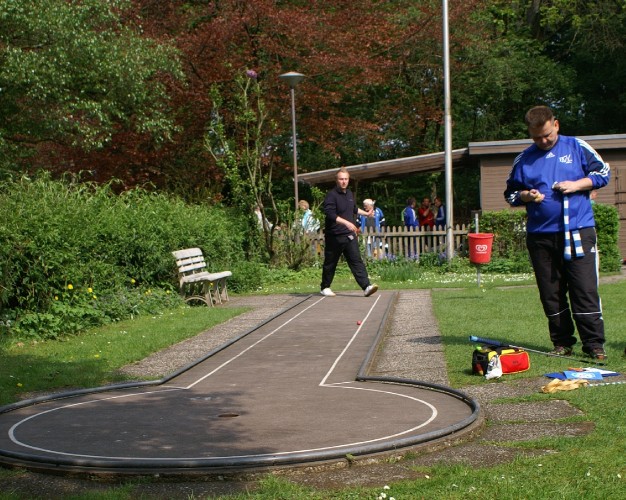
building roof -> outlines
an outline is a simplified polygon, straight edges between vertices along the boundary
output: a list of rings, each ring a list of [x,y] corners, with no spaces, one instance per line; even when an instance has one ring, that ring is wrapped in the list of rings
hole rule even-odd
[[[367,179],[373,179],[387,177],[396,177],[418,173],[441,171],[445,169],[445,154],[441,152],[369,163],[354,165],[346,167],[350,174],[351,179],[357,181]],[[316,184],[335,183],[335,176],[338,168],[298,174],[298,180],[304,182],[315,185]],[[465,166],[470,160],[468,148],[452,150],[452,163],[453,167]]]
[[[492,141],[488,142],[473,142],[469,143],[468,148],[470,156],[497,154],[518,153],[522,151],[533,142],[529,139],[521,140]],[[577,137],[584,140],[596,150],[619,149],[626,148],[626,134],[616,134],[612,135],[578,136]]]
[[[356,181],[390,177],[399,177],[412,174],[442,171],[445,169],[445,152],[437,152],[428,154],[349,166],[347,168],[352,179]],[[533,142],[529,139],[517,140],[494,141],[484,142],[470,142],[467,148],[452,150],[452,162],[453,168],[464,167],[478,162],[478,157],[486,155],[519,153]],[[626,149],[626,134],[579,136],[595,149],[600,151],[610,149]],[[298,174],[298,180],[313,185],[319,184],[334,183],[337,168]]]

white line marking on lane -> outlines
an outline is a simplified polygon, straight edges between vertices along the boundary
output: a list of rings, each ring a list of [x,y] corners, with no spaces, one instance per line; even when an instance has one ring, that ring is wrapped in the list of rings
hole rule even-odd
[[[276,333],[301,315],[316,305],[324,299],[323,297],[312,304],[282,324],[250,346],[226,361],[210,372],[201,377],[197,380],[186,387],[188,389],[193,387],[240,357],[244,354]]]
[[[380,294],[374,302],[362,322],[356,330],[353,336],[348,342],[342,351],[332,364],[331,367],[320,383],[319,386],[323,387],[327,385],[326,382],[329,377],[335,369],[338,364],[351,345],[357,337],[369,317],[372,313],[377,304],[380,299]]]

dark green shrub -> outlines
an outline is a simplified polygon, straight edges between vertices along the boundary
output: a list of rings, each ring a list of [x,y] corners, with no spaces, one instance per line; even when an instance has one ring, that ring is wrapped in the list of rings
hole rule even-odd
[[[506,274],[513,273],[532,273],[533,271],[528,252],[519,252],[506,259],[505,258],[494,256],[489,263],[481,265],[481,269],[486,272],[502,273]]]
[[[233,264],[232,269],[233,276],[229,279],[228,284],[229,289],[234,292],[239,293],[255,291],[260,290],[268,274],[268,270],[266,264],[244,260],[242,260]]]
[[[487,271],[510,272],[528,272],[532,270],[529,259],[525,241],[525,227],[526,213],[522,210],[501,210],[503,211],[483,212],[479,222],[479,229],[481,233],[493,233],[492,262],[482,267]],[[619,272],[622,261],[618,245],[619,215],[616,207],[597,203],[593,205],[600,257],[600,271],[605,272]],[[476,229],[472,227],[472,232]]]
[[[413,259],[399,258],[375,260],[368,261],[367,267],[370,275],[374,275],[379,276],[382,280],[392,282],[402,282],[416,280],[422,276],[424,271],[420,268],[420,264]]]
[[[479,231],[482,233],[490,233],[494,234],[492,253],[492,258],[499,257],[507,259],[515,256],[522,252],[527,254],[525,239],[526,239],[526,213],[522,210],[502,210],[498,211],[484,212],[480,218],[479,223]],[[475,226],[472,224],[471,232],[475,232]]]
[[[230,269],[234,263],[244,260],[242,218],[230,215],[220,206],[185,205],[180,199],[139,189],[116,195],[111,187],[52,180],[46,176],[30,180],[25,178],[0,185],[0,208],[4,216],[0,229],[0,317],[5,332],[34,337],[44,335],[52,337],[75,332],[102,322],[119,320],[137,314],[154,311],[172,301],[178,301],[175,263],[171,251],[178,249],[198,246],[202,249],[212,270]]]
[[[593,207],[596,224],[598,247],[600,258],[600,270],[603,272],[619,272],[621,268],[622,262],[618,243],[619,225],[619,214],[616,206],[595,203]]]
[[[426,269],[430,269],[437,268],[441,267],[445,260],[445,256],[436,252],[425,252],[420,254],[419,261],[419,266]]]

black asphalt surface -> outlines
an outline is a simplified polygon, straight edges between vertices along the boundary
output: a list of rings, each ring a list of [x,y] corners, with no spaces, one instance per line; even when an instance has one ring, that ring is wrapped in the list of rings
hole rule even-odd
[[[408,380],[368,376],[368,369],[383,335],[397,294],[385,291],[366,298],[354,291],[330,298],[310,296],[211,353],[204,358],[158,383],[101,388],[30,400],[0,409],[0,463],[44,470],[130,474],[152,472],[187,473],[210,470],[233,470],[295,464],[299,465],[386,452],[460,434],[478,419],[478,405],[465,395],[443,386]]]

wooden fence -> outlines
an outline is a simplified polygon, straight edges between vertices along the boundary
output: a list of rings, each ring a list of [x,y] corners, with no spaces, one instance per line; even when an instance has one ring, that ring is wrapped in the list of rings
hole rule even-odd
[[[367,228],[364,233],[359,235],[361,245],[364,250],[365,256],[373,258],[395,258],[400,257],[416,259],[423,253],[434,252],[441,253],[445,252],[447,235],[445,229],[441,228],[429,229],[422,228],[412,231],[403,226],[385,227],[376,232],[373,228]],[[463,248],[467,248],[467,235],[469,231],[469,227],[465,225],[460,226],[456,225],[453,231],[454,243],[453,248],[457,251]],[[310,235],[314,246],[323,255],[324,235],[322,231]]]

